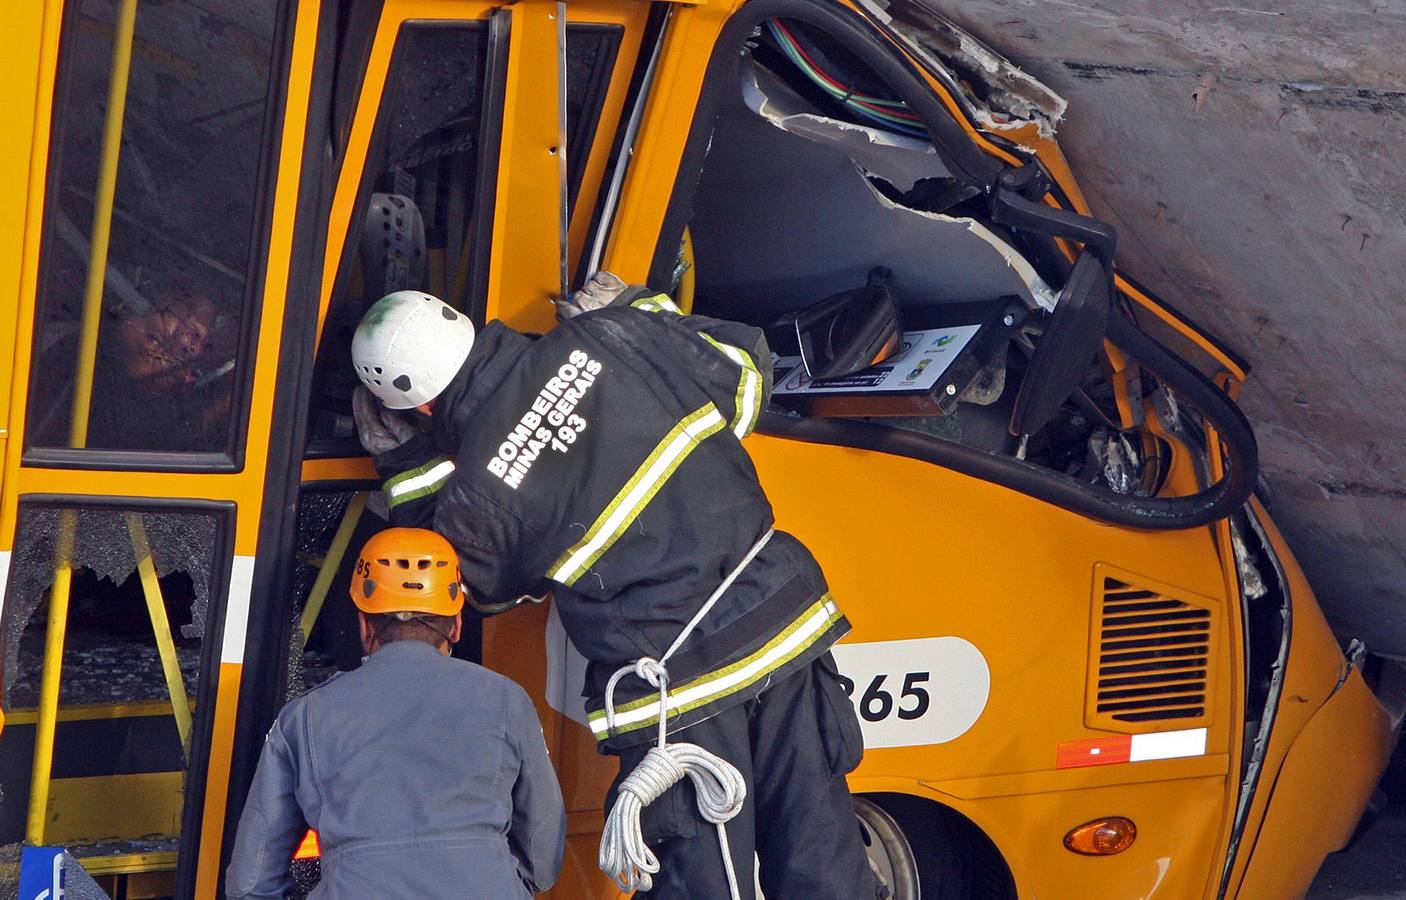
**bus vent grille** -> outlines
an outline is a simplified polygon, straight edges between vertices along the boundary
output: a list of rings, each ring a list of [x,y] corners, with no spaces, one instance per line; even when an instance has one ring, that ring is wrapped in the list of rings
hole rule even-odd
[[[1198,719],[1206,716],[1213,611],[1105,576],[1099,626],[1096,689],[1091,711],[1099,719],[1131,724]]]

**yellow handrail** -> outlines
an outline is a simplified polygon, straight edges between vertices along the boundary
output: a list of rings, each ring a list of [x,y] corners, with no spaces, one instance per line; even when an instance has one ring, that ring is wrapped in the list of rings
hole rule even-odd
[[[80,448],[86,445],[103,293],[122,133],[138,0],[122,0],[116,21],[108,99],[95,197],[90,247],[77,358],[69,440],[70,447]],[[60,514],[58,550],[47,625],[26,830],[26,837],[32,844],[42,844],[49,796],[60,679],[71,589],[73,553],[77,528],[77,513],[67,509]]]
[[[370,495],[370,491],[362,491],[355,494],[346,509],[322,562],[317,576],[309,592],[300,621],[300,646],[305,646],[308,638],[324,604],[327,593],[339,569],[346,550]]]
[[[149,543],[140,514],[128,511],[125,516],[137,560],[138,571],[162,666],[183,751],[188,756],[190,747],[189,743],[192,726],[192,716],[161,588],[154,564]]]
[[[31,844],[42,845],[48,803],[62,659],[68,613],[72,572],[72,559],[76,536],[77,516],[72,510],[66,510],[60,515],[56,569],[49,599],[50,603],[40,687],[29,803],[26,827],[26,838]]]
[[[94,204],[87,275],[85,285],[69,441],[71,448],[86,446],[101,308],[106,270],[123,125],[138,0],[122,0],[116,24],[106,115]]]

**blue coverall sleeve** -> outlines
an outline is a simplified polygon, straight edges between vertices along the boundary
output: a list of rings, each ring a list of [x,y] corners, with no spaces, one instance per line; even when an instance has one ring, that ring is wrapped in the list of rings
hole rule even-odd
[[[296,887],[290,868],[290,860],[307,828],[295,796],[297,775],[294,755],[282,731],[281,722],[275,722],[267,737],[241,817],[226,876],[226,896],[231,900],[262,898],[283,898]]]
[[[563,860],[566,823],[563,801],[557,777],[549,757],[539,719],[531,701],[518,685],[509,684],[507,703],[507,730],[519,756],[519,770],[512,792],[513,811],[509,831],[509,842],[525,884],[534,892],[543,892],[551,888],[556,880]]]

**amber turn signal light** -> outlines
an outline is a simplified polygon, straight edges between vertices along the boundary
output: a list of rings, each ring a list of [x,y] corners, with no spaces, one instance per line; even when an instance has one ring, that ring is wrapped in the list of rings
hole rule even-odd
[[[1078,826],[1070,831],[1064,838],[1064,844],[1067,849],[1078,854],[1093,856],[1101,856],[1117,854],[1129,848],[1136,838],[1136,826],[1129,818],[1115,816],[1097,819]]]

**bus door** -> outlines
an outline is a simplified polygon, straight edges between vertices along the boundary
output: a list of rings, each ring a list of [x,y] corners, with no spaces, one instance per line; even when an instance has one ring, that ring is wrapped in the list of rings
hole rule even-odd
[[[524,1],[509,5],[388,0],[379,5],[350,7],[338,31],[331,107],[320,293],[304,326],[285,328],[283,365],[274,410],[276,448],[268,482],[245,670],[224,841],[227,848],[265,733],[280,707],[338,672],[359,666],[362,652],[346,587],[359,544],[386,525],[389,513],[373,467],[357,442],[350,404],[357,381],[349,359],[350,337],[363,312],[384,294],[401,289],[426,290],[469,314],[478,327],[494,317],[529,332],[549,328],[564,272],[575,274],[650,15],[648,3]],[[614,772],[598,760],[588,731],[559,714],[568,697],[580,706],[580,685],[548,680],[549,603],[542,602],[482,621],[466,611],[465,633],[454,654],[508,674],[534,696],[566,796],[572,835],[560,896],[615,896],[594,865],[604,792]],[[306,888],[318,877],[315,861],[298,861],[294,870]],[[298,855],[316,856],[311,839]]]
[[[290,253],[306,138],[322,126],[308,119],[319,4],[273,0],[54,0],[14,10],[16,67],[7,67],[5,90],[27,116],[10,124],[1,171],[12,200],[0,280],[7,293],[0,345],[13,351],[8,383],[0,518],[1,644],[6,727],[0,743],[0,844],[65,845],[116,897],[213,896],[220,862],[221,829],[268,461],[271,407],[285,307],[298,301],[304,279]]]

